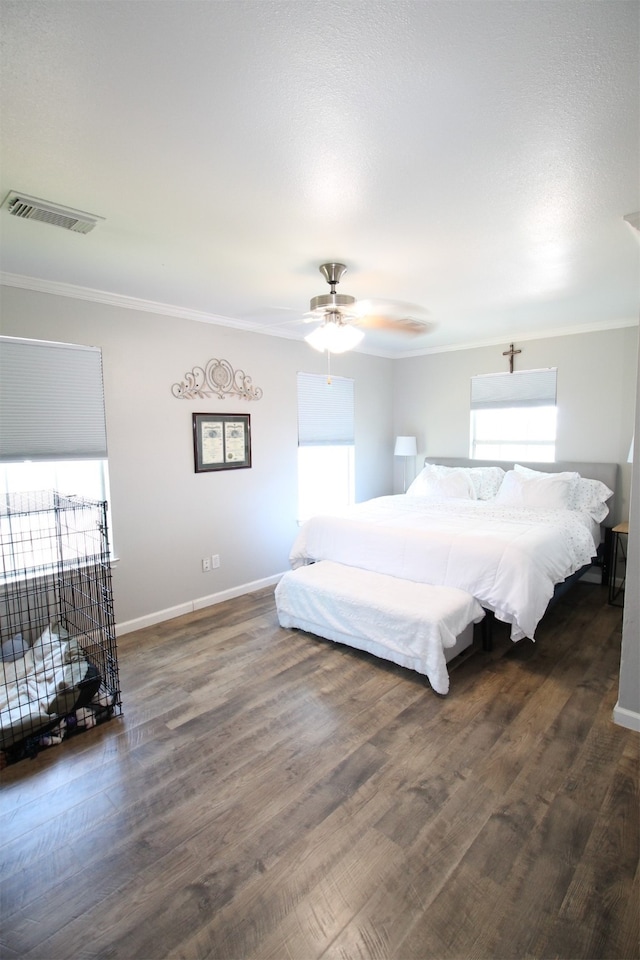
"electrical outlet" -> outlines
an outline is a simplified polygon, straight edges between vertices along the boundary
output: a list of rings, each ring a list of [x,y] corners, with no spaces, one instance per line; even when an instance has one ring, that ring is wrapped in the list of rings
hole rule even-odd
[[[203,558],[202,559],[202,572],[209,572],[211,569],[211,561],[209,557],[205,557]]]
[[[212,563],[211,564],[213,569],[216,569],[220,567],[220,555],[216,554],[212,555],[211,559]]]

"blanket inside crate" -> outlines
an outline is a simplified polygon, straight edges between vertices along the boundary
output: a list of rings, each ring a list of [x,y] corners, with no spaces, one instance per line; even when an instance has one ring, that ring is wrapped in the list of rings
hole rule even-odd
[[[67,637],[61,629],[57,634],[49,626],[27,651],[24,656],[14,660],[0,662],[0,750],[33,735],[73,710],[83,689],[80,685],[87,675],[90,665],[83,650],[75,639]]]

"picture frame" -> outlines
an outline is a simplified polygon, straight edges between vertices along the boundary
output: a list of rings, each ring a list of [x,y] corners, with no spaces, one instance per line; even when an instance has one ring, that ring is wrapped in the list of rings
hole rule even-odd
[[[193,413],[192,418],[195,470],[196,473],[247,468],[251,468],[251,443],[250,414]]]

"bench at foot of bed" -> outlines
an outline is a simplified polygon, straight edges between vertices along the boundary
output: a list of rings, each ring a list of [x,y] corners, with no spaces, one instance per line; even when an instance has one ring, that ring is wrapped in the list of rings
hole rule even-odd
[[[446,694],[450,688],[446,663],[472,643],[473,624],[482,620],[484,611],[477,600],[458,588],[427,585],[328,561],[322,561],[287,572],[280,580],[274,593],[280,626],[297,629],[365,651],[426,676],[437,693]]]

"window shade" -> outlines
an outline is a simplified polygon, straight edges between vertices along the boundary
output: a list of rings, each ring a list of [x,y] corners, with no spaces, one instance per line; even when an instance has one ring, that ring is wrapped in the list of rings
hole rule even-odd
[[[298,408],[298,442],[300,446],[311,445],[352,445],[354,441],[354,380],[332,376],[331,384],[327,383],[327,376],[299,372],[297,376]]]
[[[95,347],[4,337],[0,337],[0,461],[31,460],[102,459],[107,456],[101,350]]]
[[[496,409],[508,407],[551,406],[556,404],[556,390],[557,368],[544,369],[474,376],[471,380],[471,409]]]

